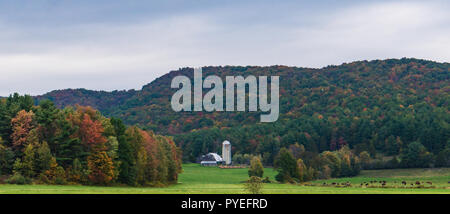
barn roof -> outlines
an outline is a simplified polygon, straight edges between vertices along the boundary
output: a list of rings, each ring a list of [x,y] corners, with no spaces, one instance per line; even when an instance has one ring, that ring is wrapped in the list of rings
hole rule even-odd
[[[213,161],[222,162],[223,160],[221,156],[220,156],[216,153],[209,153],[207,154],[202,156],[202,161]]]

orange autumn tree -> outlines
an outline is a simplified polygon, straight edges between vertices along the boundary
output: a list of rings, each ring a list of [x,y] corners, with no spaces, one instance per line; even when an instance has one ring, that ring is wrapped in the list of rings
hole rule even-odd
[[[108,155],[106,151],[106,146],[107,138],[103,135],[104,129],[100,120],[92,109],[84,107],[84,108],[79,107],[78,111],[82,117],[79,131],[81,140],[88,148],[91,153],[88,158],[88,167],[89,173],[88,177],[90,181],[94,184],[105,185],[109,184],[113,179],[115,177],[114,172],[114,164],[112,159]]]
[[[145,173],[148,181],[155,181],[157,178],[158,171],[156,170],[159,163],[160,165],[160,161],[156,158],[157,146],[156,141],[153,136],[152,136],[147,132],[142,130],[138,130],[141,135],[143,139],[143,145],[142,151],[147,153],[146,154],[146,160]]]
[[[104,128],[101,121],[102,117],[98,112],[90,107],[77,106],[77,110],[71,115],[69,115],[68,119],[73,124],[79,127],[78,132],[76,132],[74,137],[78,137],[84,146],[90,154],[87,158],[87,167],[89,172],[88,176],[89,180],[92,184],[107,185],[112,182],[115,177],[114,170],[114,164],[112,158],[108,156],[106,144],[108,141],[106,136],[104,136]]]
[[[104,136],[103,135],[104,129],[100,121],[93,121],[89,115],[88,114],[84,114],[83,119],[80,126],[80,137],[83,143],[84,142],[92,151],[99,150],[103,150],[105,145],[104,145],[107,141],[106,137]]]
[[[177,147],[175,143],[171,137],[163,137],[165,140],[168,147],[168,155],[170,159],[168,169],[168,180],[171,184],[172,183],[176,182],[178,179],[178,174],[182,172],[182,167],[181,150]]]
[[[94,184],[101,185],[107,185],[113,180],[114,174],[114,168],[112,159],[109,157],[105,151],[97,151],[93,153],[88,157],[88,171],[89,169],[90,173],[88,176],[90,181]]]
[[[33,122],[33,118],[34,114],[32,111],[28,112],[24,110],[22,110],[17,113],[17,115],[11,120],[11,124],[13,132],[11,136],[13,148],[17,151],[23,151],[26,146],[27,140],[30,134],[30,131],[36,126]]]
[[[103,125],[101,121],[102,117],[97,111],[90,107],[76,106],[76,111],[69,112],[66,119],[72,124],[76,127],[78,127],[78,131],[74,133],[70,138],[78,138],[81,140],[85,147],[92,151],[99,150],[104,150],[105,143],[107,142],[107,138],[103,135],[104,133],[104,129]]]

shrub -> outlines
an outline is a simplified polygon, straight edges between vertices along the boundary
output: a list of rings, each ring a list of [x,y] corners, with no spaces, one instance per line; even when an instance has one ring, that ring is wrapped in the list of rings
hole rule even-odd
[[[272,183],[272,182],[268,176],[266,177],[261,181],[264,183]]]
[[[20,185],[29,184],[31,183],[31,179],[25,177],[19,173],[15,173],[15,174],[8,179],[7,178],[7,183],[12,184],[16,184]]]

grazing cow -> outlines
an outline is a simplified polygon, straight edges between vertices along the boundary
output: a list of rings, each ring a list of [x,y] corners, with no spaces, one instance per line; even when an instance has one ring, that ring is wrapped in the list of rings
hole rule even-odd
[[[422,183],[420,181],[416,181],[415,183],[416,185],[420,185]]]
[[[407,184],[406,181],[402,181],[402,185],[406,185]]]

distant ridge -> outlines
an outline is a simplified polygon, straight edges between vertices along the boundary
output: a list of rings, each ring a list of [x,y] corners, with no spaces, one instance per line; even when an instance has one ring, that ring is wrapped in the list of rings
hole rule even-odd
[[[114,91],[110,92],[102,91],[98,91],[83,89],[65,89],[63,90],[55,90],[40,96],[34,96],[36,102],[46,99],[48,99],[54,102],[57,107],[62,108],[68,106],[81,105],[86,106],[90,106],[101,111],[105,111],[110,108],[116,106],[123,104],[126,100],[130,98],[136,94],[136,90],[120,91]]]

